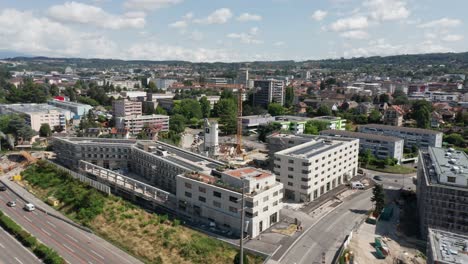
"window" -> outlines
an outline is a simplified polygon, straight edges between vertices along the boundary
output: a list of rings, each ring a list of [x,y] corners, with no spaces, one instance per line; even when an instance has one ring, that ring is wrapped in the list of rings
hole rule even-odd
[[[288,162],[290,164],[294,164],[294,160],[289,159]]]
[[[245,201],[245,206],[248,208],[253,208],[253,203],[249,201]]]
[[[277,196],[278,195],[278,191],[275,191],[273,194],[273,196]]]
[[[229,211],[235,213],[239,212],[238,211],[236,207],[229,206]]]
[[[302,165],[305,166],[309,166],[312,164],[309,162],[303,162]]]
[[[456,181],[456,177],[452,177],[448,176],[447,179],[447,181],[451,183],[455,183]]]
[[[294,168],[290,167],[288,167],[288,171],[294,171]]]
[[[278,205],[278,201],[276,201],[273,203],[273,207],[274,206]]]
[[[206,198],[202,196],[201,197],[200,195],[198,200],[205,203],[206,202]]]
[[[267,206],[263,208],[263,212],[269,211],[268,210],[268,206]]]
[[[269,198],[270,197],[266,196],[263,198],[263,202],[265,202],[269,200]]]
[[[221,203],[217,201],[213,201],[213,206],[218,207],[216,208],[220,208],[221,207]]]
[[[229,200],[232,202],[237,203],[238,199],[236,197],[230,196],[229,195]]]
[[[189,183],[185,183],[185,187],[189,189],[193,188],[191,187],[193,186]]]
[[[288,181],[288,186],[293,186],[293,183],[289,182]]]
[[[199,187],[199,192],[204,193],[206,193],[206,188],[202,187]]]
[[[288,178],[293,179],[293,175],[288,175]]]
[[[192,197],[192,193],[189,192],[185,192],[185,196],[191,198]]]
[[[221,193],[216,191],[213,191],[213,196],[220,198],[221,198]]]

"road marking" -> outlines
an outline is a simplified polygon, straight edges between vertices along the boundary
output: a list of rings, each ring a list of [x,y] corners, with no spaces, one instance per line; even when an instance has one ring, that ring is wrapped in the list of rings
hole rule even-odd
[[[68,234],[65,234],[65,235],[74,241],[78,243],[78,240]]]
[[[105,258],[104,257],[100,255],[96,252],[93,250],[90,251],[99,257],[104,260]]]
[[[56,228],[56,226],[50,222],[48,220],[47,222],[48,224],[53,227]]]
[[[38,213],[34,211],[33,210],[33,214],[36,214],[34,215],[38,216]]]
[[[22,262],[16,257],[13,258],[19,263],[22,264],[24,263]]]
[[[71,252],[75,253],[75,251],[65,244],[62,245],[71,251]]]
[[[49,236],[51,236],[51,234],[42,228],[40,229]]]
[[[5,246],[4,245],[0,243],[0,247],[4,248],[5,250]]]
[[[27,217],[24,215],[22,216],[28,221],[32,223],[32,220]]]

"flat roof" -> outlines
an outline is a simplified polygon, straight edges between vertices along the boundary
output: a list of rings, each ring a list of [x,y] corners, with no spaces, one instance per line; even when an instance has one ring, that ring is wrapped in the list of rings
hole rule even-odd
[[[316,117],[312,118],[312,120],[316,120],[331,121],[336,121],[341,120],[345,121],[345,119],[341,119],[340,117],[330,116],[318,116],[320,117]]]
[[[462,151],[441,148],[429,147],[428,151],[432,164],[426,164],[426,167],[429,166],[433,167],[429,171],[430,175],[432,178],[435,176],[431,174],[435,174],[438,183],[443,184],[447,184],[456,186],[461,187],[468,187],[468,155]],[[456,178],[456,182],[450,184],[445,178],[450,176]]]
[[[457,264],[468,263],[468,236],[458,234],[441,230],[429,228],[429,238],[432,255],[432,261],[437,262],[451,264]]]
[[[376,134],[365,133],[348,131],[340,130],[334,130],[328,129],[330,130],[326,130],[320,131],[320,135],[326,134],[324,135],[341,136],[350,138],[369,139],[378,140],[390,142],[394,142],[403,141],[403,139],[397,137],[387,136],[380,135]]]
[[[243,167],[245,168],[241,168],[232,170],[222,171],[226,174],[233,177],[239,178],[243,177],[250,178],[260,179],[272,176],[273,174],[270,172],[265,171],[251,167]]]
[[[87,104],[85,104],[74,102],[69,101],[53,100],[49,100],[49,102],[54,103],[69,105],[77,106],[88,107],[92,108],[92,106]]]
[[[302,157],[307,159],[332,149],[344,143],[341,141],[321,139],[311,140],[310,142],[304,143],[294,147],[289,148],[285,150],[276,153],[279,154],[288,155]]]
[[[442,134],[442,132],[426,129],[417,128],[405,127],[391,126],[387,125],[375,124],[368,124],[366,125],[360,125],[359,128],[363,127],[366,128],[372,128],[386,130],[400,131],[417,133],[424,134],[434,134],[434,135],[438,134]]]
[[[0,107],[7,109],[10,109],[14,111],[25,113],[38,113],[45,112],[53,110],[61,112],[69,112],[71,111],[67,110],[54,106],[47,104],[38,104],[32,103],[30,104],[1,104]]]

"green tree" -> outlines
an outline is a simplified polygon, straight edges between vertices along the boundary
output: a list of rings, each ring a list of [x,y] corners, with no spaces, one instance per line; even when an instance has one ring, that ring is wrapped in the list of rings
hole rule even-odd
[[[380,123],[381,117],[382,117],[380,112],[378,110],[374,109],[374,111],[373,109],[369,115],[368,120],[369,123]]]
[[[392,103],[396,105],[404,105],[409,103],[409,101],[407,95],[400,89],[396,89],[393,95],[392,95],[394,99],[393,99]]]
[[[460,136],[462,135],[456,133],[452,133],[452,134],[445,136],[444,139],[447,143],[460,147],[464,147],[465,143],[463,136]]]
[[[147,92],[152,93],[157,93],[158,91],[158,89],[156,85],[153,81],[151,81],[148,83],[148,87]]]
[[[170,123],[170,130],[175,132],[175,133],[179,134],[185,131],[186,119],[183,115],[177,114],[176,114],[172,116],[171,115],[169,125]]]
[[[324,104],[320,106],[317,110],[317,116],[330,116],[332,113],[331,109],[326,104],[325,106]]]
[[[178,107],[174,107],[174,113],[183,115],[186,119],[196,118],[199,119],[203,117],[201,106],[199,102],[197,100],[193,99],[183,99],[180,103]]]
[[[327,122],[325,122],[314,120],[309,120],[311,121],[307,121],[305,125],[304,134],[311,134],[318,135],[320,131],[328,129],[328,125]]]
[[[285,106],[289,108],[290,107],[293,105],[294,99],[294,88],[292,86],[288,86],[287,88],[286,86],[285,97]]]
[[[374,214],[378,214],[377,215],[381,213],[385,205],[385,196],[383,188],[384,187],[380,184],[376,184],[373,189],[372,194],[373,192],[373,197],[372,195],[371,200],[375,205],[375,207]]]
[[[236,133],[237,127],[237,105],[234,99],[220,99],[218,103],[215,106],[215,111],[219,117],[219,122],[221,131],[226,134],[232,134]]]
[[[320,90],[325,90],[326,88],[325,83],[326,82],[322,81],[320,83]]]
[[[285,109],[284,108],[281,104],[277,103],[270,103],[268,106],[268,113],[273,116],[283,115],[285,113]]]
[[[155,110],[154,111],[155,114],[163,115],[167,115],[167,111],[163,108],[161,106],[157,106]]]
[[[416,121],[418,129],[419,128],[429,128],[430,126],[432,107],[431,103],[427,101],[423,100],[418,100],[413,102],[412,109],[412,116]]]
[[[368,167],[367,166],[374,158],[370,150],[368,149],[361,153],[360,153],[359,157],[359,161],[364,168]]]
[[[388,94],[384,93],[380,95],[379,98],[379,102],[382,103],[388,103],[390,102],[390,98]]]
[[[53,96],[58,96],[59,94],[59,89],[56,84],[52,84],[49,90],[50,95]]]
[[[200,104],[203,117],[204,118],[208,118],[210,115],[211,107],[210,103],[207,98],[206,96],[203,96],[199,101]]]
[[[39,131],[39,135],[42,137],[50,137],[52,135],[52,131],[49,124],[48,123],[45,123],[41,124]]]
[[[259,126],[258,131],[258,139],[263,142],[266,142],[266,137],[270,134],[277,131],[281,130],[281,124],[274,122],[272,123],[267,123],[269,124]]]

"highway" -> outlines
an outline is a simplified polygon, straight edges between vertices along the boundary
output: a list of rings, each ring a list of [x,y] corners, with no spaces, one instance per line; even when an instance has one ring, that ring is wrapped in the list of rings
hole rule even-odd
[[[9,263],[28,264],[43,263],[39,259],[34,256],[32,252],[31,252],[23,246],[13,237],[3,229],[0,226],[0,263]]]
[[[69,263],[74,264],[91,263],[95,264],[114,263],[123,263],[132,264],[141,262],[134,258],[107,242],[93,234],[77,228],[68,223],[54,217],[47,215],[41,211],[37,210],[32,212],[28,212],[22,209],[25,203],[22,199],[9,190],[0,192],[0,209],[17,223],[45,244],[55,250]],[[5,204],[11,200],[16,201],[17,207],[9,207]],[[26,262],[20,261],[23,263],[35,263],[33,262]],[[16,262],[6,262],[10,264]]]
[[[308,230],[304,230],[305,234],[297,240],[295,244],[285,253],[279,262],[283,264],[303,264],[322,263],[323,254],[325,254],[325,263],[330,263],[344,240],[346,235],[364,218],[367,211],[373,207],[370,201],[372,190],[370,189],[346,200],[333,211],[321,219]]]

